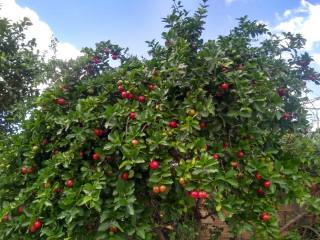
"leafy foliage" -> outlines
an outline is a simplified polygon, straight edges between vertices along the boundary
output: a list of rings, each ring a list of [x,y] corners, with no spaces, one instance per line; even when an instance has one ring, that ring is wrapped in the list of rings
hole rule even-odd
[[[34,39],[28,41],[26,40],[25,31],[27,27],[31,25],[31,23],[26,17],[23,21],[16,23],[12,23],[6,19],[0,17],[0,132],[7,132],[13,129],[13,124],[17,121],[16,116],[14,116],[14,107],[18,104],[23,104],[30,98],[39,94],[36,87],[40,80],[43,73],[43,67],[42,60],[39,55],[35,51],[36,43]]]
[[[166,41],[165,47],[154,41],[149,41],[151,60],[143,60],[125,56],[125,50],[108,42],[100,42],[95,49],[85,49],[85,54],[76,61],[69,62],[63,74],[63,82],[55,84],[39,97],[28,120],[23,125],[21,133],[11,138],[11,144],[0,157],[0,193],[1,213],[4,217],[0,226],[0,239],[36,239],[40,237],[48,239],[201,239],[200,220],[206,216],[218,217],[229,224],[235,236],[244,231],[251,233],[254,239],[278,239],[280,234],[277,217],[277,206],[294,202],[318,213],[320,209],[319,202],[310,192],[308,186],[319,182],[319,156],[313,144],[304,134],[307,127],[306,112],[303,108],[305,82],[312,72],[315,82],[320,76],[307,64],[299,62],[304,57],[310,62],[310,56],[298,54],[304,42],[300,35],[284,34],[280,37],[273,34],[262,24],[243,18],[239,19],[239,26],[232,30],[229,35],[205,42],[201,38],[206,10],[206,0],[191,18],[178,2],[174,4],[172,14],[164,19],[168,30],[162,34]],[[110,58],[121,58],[121,65],[115,69],[108,65]],[[286,53],[292,54],[288,61],[281,57]]]

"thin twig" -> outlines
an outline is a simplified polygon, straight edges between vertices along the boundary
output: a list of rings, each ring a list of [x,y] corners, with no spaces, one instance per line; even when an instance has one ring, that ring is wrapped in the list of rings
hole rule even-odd
[[[306,212],[302,212],[304,213],[301,213],[291,220],[286,224],[282,227],[281,226],[280,232],[282,233],[287,230],[290,226],[298,221],[302,218],[308,213]]]

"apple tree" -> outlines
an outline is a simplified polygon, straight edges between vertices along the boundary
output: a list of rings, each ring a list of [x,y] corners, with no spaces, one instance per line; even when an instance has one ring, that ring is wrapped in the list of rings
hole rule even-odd
[[[255,239],[279,239],[281,234],[277,214],[280,205],[295,203],[318,215],[320,208],[319,201],[310,192],[309,187],[319,182],[319,154],[312,142],[307,140],[308,122],[303,104],[306,99],[306,81],[319,82],[319,74],[308,65],[313,59],[302,51],[305,41],[302,36],[289,33],[278,35],[272,33],[262,24],[244,17],[239,19],[239,24],[226,36],[221,36],[214,40],[205,41],[201,38],[207,9],[205,0],[192,17],[176,1],[172,13],[164,19],[166,30],[162,35],[165,41],[164,45],[154,40],[149,42],[151,56],[149,60],[127,56],[125,50],[108,42],[100,42],[95,49],[85,49],[85,55],[74,61],[67,63],[62,81],[47,89],[34,104],[29,119],[25,121],[20,132],[12,137],[0,157],[0,203],[2,218],[0,226],[0,239],[202,239],[201,220],[208,217],[217,218],[226,221],[235,237],[246,231]],[[121,60],[118,67],[111,67],[108,62]]]

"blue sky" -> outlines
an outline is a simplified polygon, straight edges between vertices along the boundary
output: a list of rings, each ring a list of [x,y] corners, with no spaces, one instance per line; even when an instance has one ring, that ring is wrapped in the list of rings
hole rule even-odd
[[[109,39],[123,46],[128,46],[131,53],[139,55],[145,55],[147,50],[145,40],[160,39],[160,35],[163,28],[163,24],[160,19],[165,16],[170,12],[171,0],[94,0],[90,1],[86,0],[17,0],[15,4],[32,9],[39,15],[40,19],[48,24],[57,38],[62,42],[66,42],[70,43],[79,49],[85,46],[93,46],[95,42]],[[206,27],[204,34],[205,39],[214,38],[221,34],[226,34],[236,23],[236,18],[248,14],[250,18],[264,21],[272,26],[276,26],[281,21],[276,17],[279,16],[289,9],[298,9],[301,4],[301,0],[209,0],[209,10]],[[182,0],[187,10],[194,11],[200,2],[199,0]],[[312,4],[320,4],[320,1],[307,1]]]

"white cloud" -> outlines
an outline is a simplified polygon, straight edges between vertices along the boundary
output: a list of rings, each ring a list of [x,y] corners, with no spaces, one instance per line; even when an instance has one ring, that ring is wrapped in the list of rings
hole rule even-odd
[[[312,52],[317,44],[320,43],[320,33],[319,29],[320,17],[320,4],[312,4],[305,0],[301,0],[299,8],[293,9],[289,9],[284,12],[283,16],[285,17],[274,29],[278,31],[289,31],[295,33],[301,33],[307,40],[306,46],[306,50],[310,51]],[[317,63],[320,65],[320,62]]]
[[[225,0],[225,1],[226,4],[230,4],[234,2],[235,1],[237,0]]]
[[[15,0],[6,0],[2,2],[2,6],[0,10],[0,16],[7,18],[13,21],[21,20],[25,17],[29,18],[34,25],[30,26],[26,32],[27,39],[36,38],[37,42],[37,48],[42,52],[48,51],[47,57],[51,57],[53,53],[49,51],[49,47],[52,38],[54,34],[52,30],[48,24],[40,19],[39,15],[33,10],[27,7],[22,7],[17,4]],[[71,58],[75,58],[80,55],[80,51],[76,47],[69,43],[65,42],[59,42],[57,45],[57,57],[66,60]]]

